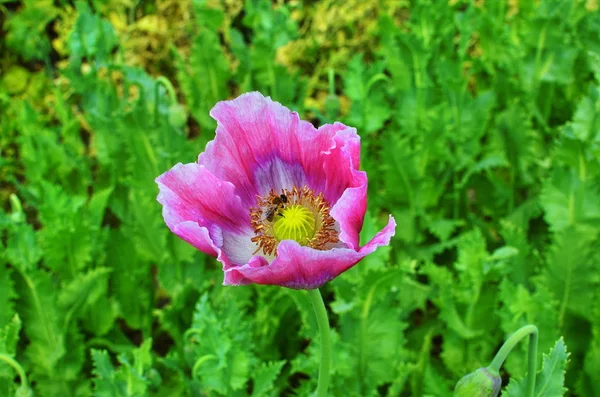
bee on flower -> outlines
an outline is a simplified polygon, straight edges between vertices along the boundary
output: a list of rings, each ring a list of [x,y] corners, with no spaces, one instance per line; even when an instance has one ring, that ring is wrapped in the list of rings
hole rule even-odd
[[[317,129],[284,106],[253,91],[230,101],[219,102],[209,113],[218,123],[215,139],[208,144],[196,163],[178,164],[157,178],[159,189],[158,201],[163,205],[163,216],[168,227],[177,235],[201,251],[216,257],[223,266],[225,285],[270,284],[299,289],[316,289],[353,266],[379,246],[388,245],[397,225],[391,215],[388,224],[366,245],[359,247],[359,235],[365,215],[367,199],[367,174],[359,170],[360,154],[360,138],[354,129],[338,122],[324,125]]]

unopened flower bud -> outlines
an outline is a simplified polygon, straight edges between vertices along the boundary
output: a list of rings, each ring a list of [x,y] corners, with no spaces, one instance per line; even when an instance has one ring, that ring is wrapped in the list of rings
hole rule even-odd
[[[170,105],[168,109],[168,121],[170,125],[176,128],[182,128],[187,121],[187,113],[184,107],[177,103],[173,103],[175,104]]]
[[[486,368],[480,368],[475,371],[465,376],[458,381],[454,391],[454,397],[498,397],[502,382],[501,378],[499,374],[490,372],[490,370]]]
[[[33,397],[33,393],[31,389],[26,385],[23,384],[17,389],[15,393],[15,397]]]

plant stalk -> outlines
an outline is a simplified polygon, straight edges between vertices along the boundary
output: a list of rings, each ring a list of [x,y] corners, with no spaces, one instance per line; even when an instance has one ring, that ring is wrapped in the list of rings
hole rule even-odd
[[[499,373],[500,369],[508,355],[519,342],[527,336],[529,336],[528,365],[526,397],[534,397],[536,374],[537,370],[536,366],[538,343],[538,330],[536,326],[532,325],[526,325],[515,332],[508,338],[499,350],[494,358],[488,368],[493,373]]]
[[[159,125],[159,113],[160,97],[160,93],[159,89],[162,85],[166,90],[169,99],[169,103],[177,103],[177,96],[174,88],[170,81],[164,76],[159,76],[155,82],[154,88],[155,90],[154,94],[155,98],[154,109],[155,124]]]
[[[313,289],[308,291],[309,296],[314,309],[318,325],[321,341],[321,360],[319,372],[317,392],[317,397],[326,397],[330,379],[331,357],[331,350],[330,327],[327,312],[319,289]]]
[[[20,379],[21,385],[23,387],[28,389],[29,385],[27,377],[25,372],[19,363],[10,356],[6,354],[0,354],[0,361],[2,361],[14,368],[14,369],[17,373]]]

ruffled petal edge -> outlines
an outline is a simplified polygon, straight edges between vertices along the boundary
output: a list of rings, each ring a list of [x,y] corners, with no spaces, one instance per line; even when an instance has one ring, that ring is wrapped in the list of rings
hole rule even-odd
[[[379,232],[364,246],[357,251],[349,248],[337,248],[321,251],[299,245],[297,242],[287,240],[280,243],[277,257],[270,265],[265,261],[255,260],[259,257],[254,257],[251,262],[243,266],[236,266],[225,270],[224,285],[243,285],[251,283],[273,285],[278,285],[294,289],[312,289],[317,288],[354,266],[367,255],[373,252],[380,246],[388,245],[395,232],[396,224],[395,219],[390,215],[388,224]]]

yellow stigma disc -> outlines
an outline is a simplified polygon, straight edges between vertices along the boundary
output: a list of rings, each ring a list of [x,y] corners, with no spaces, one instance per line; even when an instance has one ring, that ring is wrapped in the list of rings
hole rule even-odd
[[[281,214],[276,217],[273,226],[274,237],[279,241],[284,240],[293,240],[302,245],[308,244],[309,240],[315,236],[316,226],[315,214],[304,206],[298,205],[290,205],[281,210]]]

